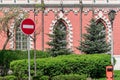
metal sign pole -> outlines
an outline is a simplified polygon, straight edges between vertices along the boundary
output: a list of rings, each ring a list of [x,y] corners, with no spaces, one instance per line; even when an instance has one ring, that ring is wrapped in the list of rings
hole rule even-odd
[[[30,36],[29,34],[27,38],[27,42],[28,54],[28,72],[29,76],[28,80],[30,80],[30,76],[31,78],[30,73]]]

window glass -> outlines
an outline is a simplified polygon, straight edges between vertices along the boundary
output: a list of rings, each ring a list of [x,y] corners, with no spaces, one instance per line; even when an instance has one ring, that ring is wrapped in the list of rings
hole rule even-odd
[[[27,48],[27,36],[23,34],[19,28],[17,28],[16,31],[16,50],[26,50]]]

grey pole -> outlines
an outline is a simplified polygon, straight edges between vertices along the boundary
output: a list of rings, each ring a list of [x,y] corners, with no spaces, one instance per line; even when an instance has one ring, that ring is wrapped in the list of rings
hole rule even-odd
[[[29,78],[31,77],[30,74],[30,36],[29,34],[27,38],[27,42],[28,54],[28,72],[29,76],[28,80],[32,80]]]
[[[111,35],[111,63],[114,67],[114,60],[113,56],[114,50],[114,45],[113,32],[113,21],[111,21],[112,30]]]
[[[34,40],[33,38],[34,42],[34,72],[35,70],[34,74],[35,73],[34,75],[36,76],[36,32],[34,32]],[[36,9],[34,5],[34,22],[36,26],[36,22],[35,19],[37,12],[36,14]],[[35,5],[36,5],[36,4],[35,3]]]
[[[82,0],[79,0],[80,8],[80,40],[82,43],[82,10],[83,12]],[[82,51],[79,52],[82,53]],[[82,44],[81,45],[82,47]]]

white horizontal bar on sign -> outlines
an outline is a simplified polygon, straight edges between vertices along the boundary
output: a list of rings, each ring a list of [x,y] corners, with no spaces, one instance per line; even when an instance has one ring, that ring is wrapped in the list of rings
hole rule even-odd
[[[33,29],[35,27],[32,25],[23,25],[23,28],[29,29]]]

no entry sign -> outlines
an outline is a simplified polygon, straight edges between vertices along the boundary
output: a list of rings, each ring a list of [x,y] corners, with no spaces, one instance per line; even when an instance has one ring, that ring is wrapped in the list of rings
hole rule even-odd
[[[33,20],[28,18],[26,19],[24,19],[21,24],[21,29],[24,34],[29,35],[33,33],[35,29],[35,24]]]

